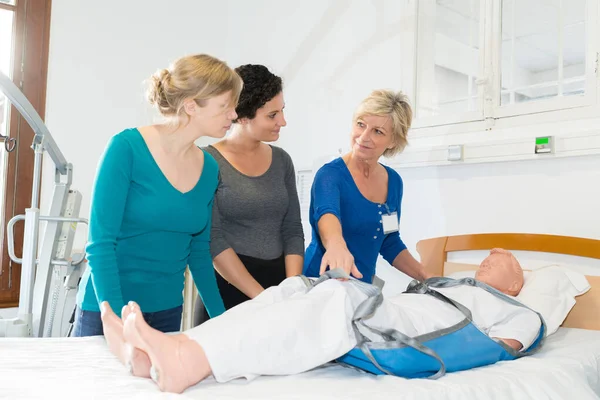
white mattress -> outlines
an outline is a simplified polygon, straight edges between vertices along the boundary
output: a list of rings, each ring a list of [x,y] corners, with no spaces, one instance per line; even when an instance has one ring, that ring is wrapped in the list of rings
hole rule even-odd
[[[279,377],[262,377],[250,382],[241,380],[220,385],[210,378],[179,395],[161,393],[152,381],[130,376],[109,352],[101,337],[52,339],[0,339],[0,398],[13,400],[42,398],[155,399],[317,399],[481,399],[572,399],[583,400],[600,398],[600,331],[592,331],[562,328],[548,339],[543,350],[533,356],[468,371],[450,374],[436,381],[426,380],[409,380],[385,376],[378,377],[333,364],[295,376]]]

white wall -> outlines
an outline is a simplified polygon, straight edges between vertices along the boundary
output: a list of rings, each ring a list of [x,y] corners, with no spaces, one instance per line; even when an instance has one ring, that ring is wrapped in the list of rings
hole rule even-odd
[[[347,149],[351,115],[356,105],[373,88],[405,89],[412,85],[403,69],[403,56],[410,33],[403,12],[409,3],[405,0],[343,1],[309,0],[299,2],[267,0],[180,1],[178,7],[156,0],[87,2],[65,0],[53,2],[47,102],[47,123],[68,160],[75,165],[74,187],[84,193],[83,210],[87,210],[97,161],[109,137],[125,128],[150,123],[152,115],[143,101],[143,81],[158,68],[163,68],[173,59],[186,53],[205,52],[227,60],[231,66],[247,63],[263,63],[284,78],[288,124],[279,142],[292,156],[298,169],[311,167],[315,158]],[[600,157],[589,156],[580,158],[401,169],[405,184],[402,233],[411,250],[421,238],[450,234],[500,231],[546,233],[600,238],[600,184]],[[46,168],[43,201],[48,202],[52,171]],[[77,247],[81,248],[85,235],[81,232]]]
[[[74,164],[73,187],[84,194],[83,210],[88,210],[96,164],[109,138],[124,128],[151,123],[153,114],[145,104],[143,83],[156,69],[165,67],[172,59],[188,53],[205,52],[224,59],[232,66],[248,63],[263,63],[284,78],[288,125],[279,143],[290,152],[297,166],[310,166],[315,155],[337,153],[338,148],[347,149],[351,116],[355,106],[373,87],[400,87],[399,75],[401,60],[399,25],[402,1],[393,0],[362,2],[310,0],[302,2],[283,2],[274,0],[244,1],[185,1],[185,7],[167,7],[165,2],[156,0],[110,1],[99,3],[65,0],[53,2],[46,117],[47,124],[68,161]],[[48,207],[54,171],[49,164],[45,170],[42,205]],[[75,248],[83,247],[85,232],[80,230]]]
[[[591,156],[567,159],[531,161],[420,168],[402,170],[406,188],[406,194],[403,211],[403,228],[407,241],[414,245],[419,238],[467,233],[504,232],[527,232],[600,238],[600,215],[596,210],[600,200],[600,188],[596,183],[600,178],[600,157]]]

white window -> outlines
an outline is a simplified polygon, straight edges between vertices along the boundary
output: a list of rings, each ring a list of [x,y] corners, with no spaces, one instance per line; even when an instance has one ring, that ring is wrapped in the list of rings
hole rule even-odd
[[[598,79],[598,32],[599,19],[598,0],[414,0],[415,16],[417,22],[414,97],[415,101],[415,128],[487,120],[597,105]]]
[[[418,1],[417,12],[418,23],[416,51],[417,58],[416,75],[416,120],[432,125],[470,121],[483,119],[483,93],[479,77],[484,76],[483,67],[484,55],[482,51],[485,37],[482,33],[484,7],[480,6],[480,0],[444,1],[425,0]]]

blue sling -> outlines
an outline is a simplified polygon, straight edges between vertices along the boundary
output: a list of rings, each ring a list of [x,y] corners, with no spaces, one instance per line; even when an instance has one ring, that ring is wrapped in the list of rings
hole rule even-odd
[[[342,357],[338,358],[337,362],[378,375],[385,374],[408,378],[426,378],[437,379],[446,373],[470,369],[506,360],[511,360],[532,354],[540,349],[543,343],[546,327],[542,316],[536,312],[540,319],[541,325],[537,338],[528,349],[521,351],[514,350],[503,342],[494,340],[473,324],[471,311],[457,302],[432,289],[462,285],[468,285],[481,288],[506,301],[511,304],[533,310],[512,298],[481,282],[468,278],[458,280],[435,277],[422,282],[412,281],[405,293],[428,294],[457,308],[465,317],[462,321],[448,328],[411,338],[394,329],[376,330],[364,324],[363,319],[371,315],[383,300],[381,290],[375,286],[351,278],[350,282],[362,290],[368,297],[356,310],[352,319],[352,324],[357,340],[357,346]],[[381,336],[386,341],[380,342],[372,342],[359,331],[358,325]],[[315,285],[329,278],[349,277],[341,271],[329,271],[312,285]]]

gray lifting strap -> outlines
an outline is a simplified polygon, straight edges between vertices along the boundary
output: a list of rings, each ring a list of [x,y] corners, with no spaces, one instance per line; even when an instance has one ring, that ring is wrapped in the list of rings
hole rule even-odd
[[[451,299],[439,292],[429,288],[445,288],[463,285],[471,286],[480,288],[503,300],[512,305],[525,308],[535,313],[540,319],[543,335],[539,343],[535,348],[524,351],[518,351],[504,345],[504,343],[500,343],[509,353],[518,358],[535,353],[541,348],[545,339],[546,326],[545,321],[541,314],[521,303],[515,299],[484,283],[471,278],[464,278],[458,280],[446,277],[434,277],[422,282],[413,280],[409,285],[405,293],[415,293],[432,295],[438,299],[454,306],[462,312],[469,321],[473,322],[471,312],[461,304]]]
[[[356,309],[352,318],[352,325],[356,337],[357,343],[356,347],[360,348],[370,361],[381,371],[389,375],[396,375],[381,366],[374,358],[369,347],[370,339],[363,335],[358,328],[358,324],[370,331],[379,335],[390,344],[390,348],[399,348],[408,346],[434,358],[439,362],[441,366],[439,370],[431,379],[437,379],[445,374],[445,366],[441,358],[432,350],[425,346],[417,340],[410,337],[394,329],[390,329],[382,330],[374,329],[364,324],[363,319],[372,315],[383,300],[381,289],[375,286],[355,279],[351,277],[341,269],[328,270],[325,274],[311,284],[313,287],[329,279],[345,279],[368,296]]]
[[[446,367],[440,356],[433,350],[425,346],[421,342],[394,329],[379,330],[369,327],[362,320],[373,314],[384,299],[380,288],[374,286],[355,279],[351,277],[341,269],[334,269],[327,272],[309,286],[313,287],[329,279],[345,279],[368,296],[356,309],[352,318],[352,325],[357,341],[356,347],[360,348],[370,361],[380,370],[389,375],[396,375],[379,365],[370,351],[370,340],[359,331],[358,324],[370,331],[380,336],[390,345],[386,348],[399,348],[407,346],[434,358],[440,363],[440,369],[428,379],[437,379],[446,373]],[[457,308],[469,322],[472,322],[472,314],[470,310],[458,302],[453,300],[428,287],[442,288],[463,285],[468,285],[481,288],[513,305],[526,308],[537,314],[541,321],[543,331],[545,332],[545,321],[541,315],[528,307],[499,291],[483,283],[471,278],[466,278],[459,280],[442,277],[435,277],[422,282],[415,280],[410,283],[405,293],[413,293],[428,294]],[[542,347],[543,336],[537,348],[521,352],[517,351],[500,343],[512,356],[519,357],[532,354]]]

